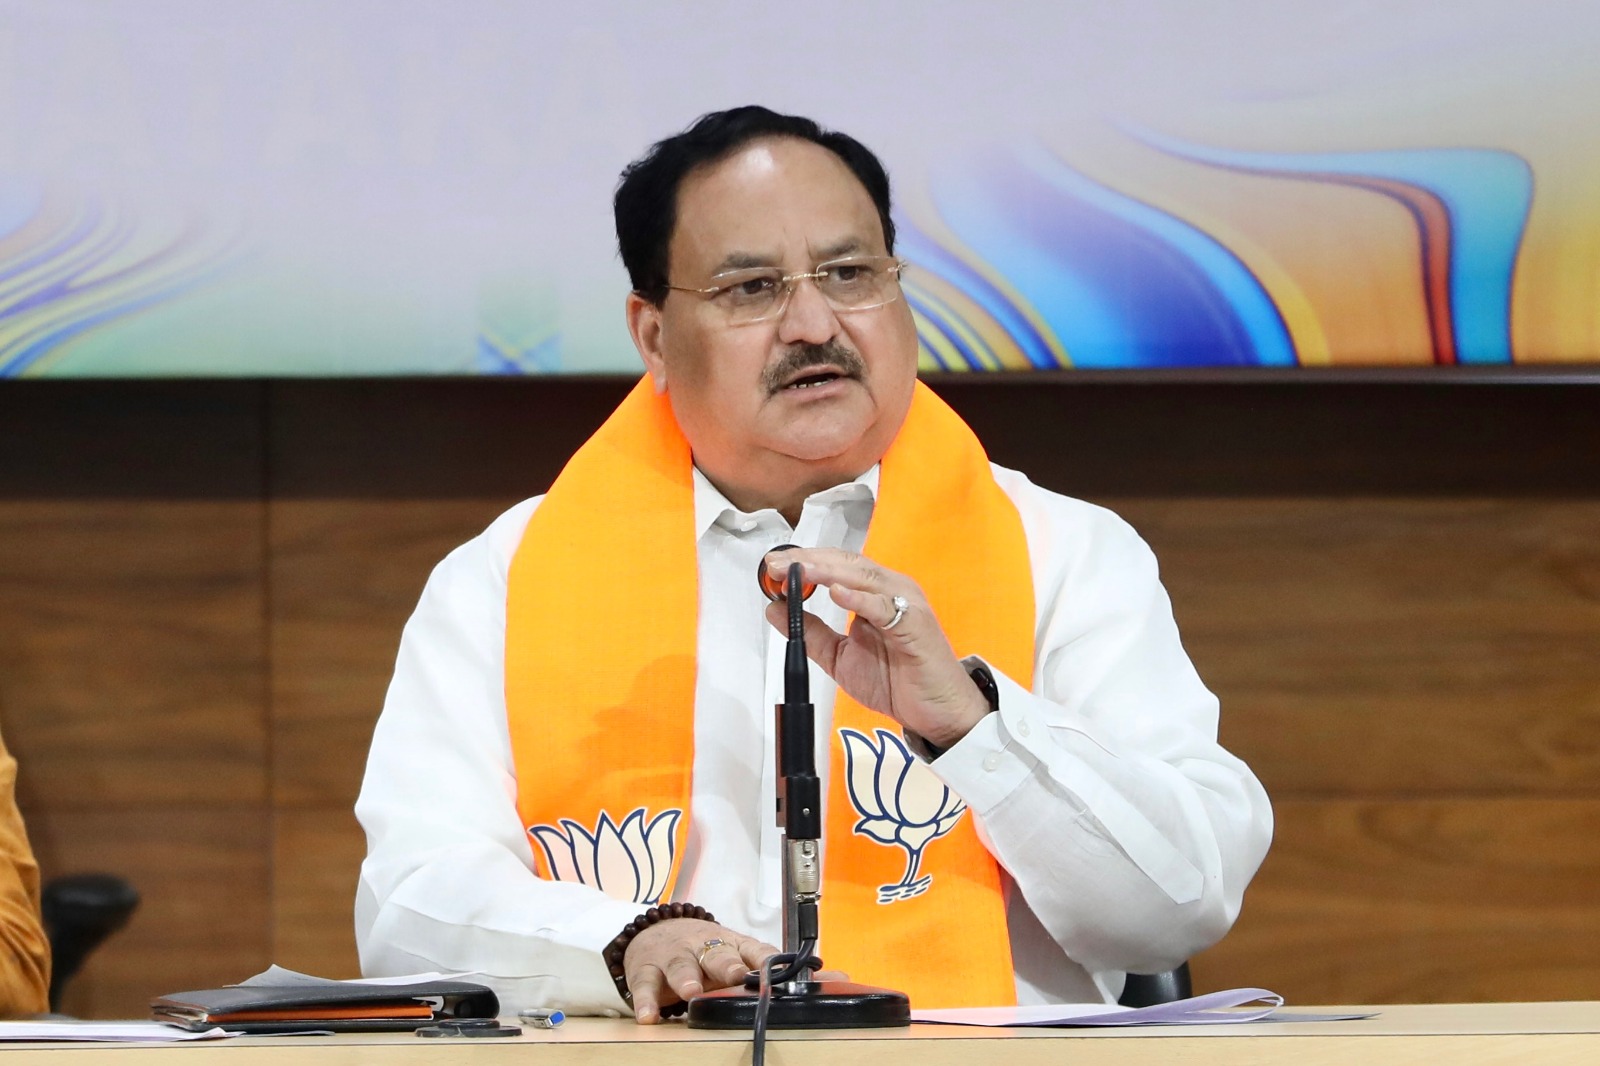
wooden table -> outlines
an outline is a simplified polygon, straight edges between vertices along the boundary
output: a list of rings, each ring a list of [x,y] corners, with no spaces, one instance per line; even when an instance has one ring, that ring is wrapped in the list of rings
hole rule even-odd
[[[1471,1066],[1512,1062],[1522,1066],[1595,1066],[1600,1063],[1600,1002],[1385,1006],[1370,1008],[1321,1008],[1331,1011],[1378,1010],[1378,1017],[1354,1022],[1281,1023],[1265,1022],[1221,1026],[1067,1030],[1007,1029],[914,1025],[910,1029],[773,1033],[766,1055],[772,1066],[839,1064],[869,1066],[963,1066],[990,1062],[1013,1066],[1218,1066],[1357,1064],[1361,1066]],[[401,1066],[428,1064],[563,1066],[742,1066],[750,1061],[749,1033],[693,1031],[678,1023],[641,1028],[630,1021],[580,1018],[551,1031],[526,1028],[519,1039],[421,1039],[408,1034],[350,1034],[334,1037],[248,1038],[165,1045],[12,1045],[0,1050],[5,1066]]]

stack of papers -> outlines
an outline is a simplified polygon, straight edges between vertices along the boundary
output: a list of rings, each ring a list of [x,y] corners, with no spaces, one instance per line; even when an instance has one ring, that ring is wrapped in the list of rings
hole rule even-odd
[[[63,1020],[59,1021],[0,1021],[0,1041],[171,1042],[223,1038],[232,1035],[217,1026],[203,1031],[187,1031],[156,1022],[133,1021],[97,1022]]]
[[[962,1008],[912,1011],[912,1021],[933,1023],[999,1027],[1045,1027],[1234,1024],[1269,1019],[1273,1021],[1320,1021],[1353,1020],[1374,1016],[1370,1014],[1288,1014],[1279,1012],[1284,997],[1265,989],[1247,988],[1216,992],[1143,1008],[1132,1008],[1102,1004],[1040,1005],[985,1008]]]

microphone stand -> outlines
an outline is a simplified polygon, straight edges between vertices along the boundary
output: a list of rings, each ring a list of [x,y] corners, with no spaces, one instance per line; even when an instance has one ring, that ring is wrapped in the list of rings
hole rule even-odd
[[[783,703],[777,704],[777,817],[782,831],[783,923],[783,953],[773,961],[773,971],[748,975],[743,986],[718,990],[695,997],[688,1003],[688,1027],[713,1029],[786,1028],[790,1029],[894,1027],[910,1025],[909,997],[900,992],[840,981],[815,981],[812,974],[821,962],[810,954],[818,940],[821,890],[822,797],[815,764],[815,713],[809,697],[809,675],[804,643],[803,599],[811,590],[802,590],[802,566],[796,562],[789,567],[784,594],[776,593],[767,577],[764,557],[759,577],[769,597],[787,601],[788,625]]]

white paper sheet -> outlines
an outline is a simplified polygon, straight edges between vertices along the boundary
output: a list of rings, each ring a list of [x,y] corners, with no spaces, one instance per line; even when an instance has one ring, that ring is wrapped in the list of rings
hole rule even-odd
[[[482,975],[474,972],[456,973],[429,972],[391,977],[363,978],[343,980],[318,977],[275,965],[238,983],[241,987],[258,986],[289,987],[298,986],[312,987],[353,983],[384,985],[402,985],[447,980],[471,980]]]
[[[1040,1005],[912,1011],[913,1021],[997,1027],[1040,1026],[1097,1026],[1226,1024],[1253,1021],[1267,1017],[1283,1004],[1282,996],[1264,989],[1249,988],[1223,991],[1143,1008],[1133,1008],[1104,1004]],[[1252,1004],[1261,1005],[1247,1010],[1236,1009]]]
[[[145,1042],[177,1042],[225,1038],[237,1035],[216,1027],[199,1033],[192,1032],[155,1021],[131,1021],[97,1022],[65,1020],[61,1021],[0,1021],[0,1041]]]

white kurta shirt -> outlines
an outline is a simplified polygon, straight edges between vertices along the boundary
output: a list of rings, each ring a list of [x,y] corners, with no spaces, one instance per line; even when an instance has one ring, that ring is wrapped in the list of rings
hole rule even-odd
[[[1036,660],[1031,693],[997,672],[1001,707],[930,766],[968,804],[980,833],[1008,876],[1008,921],[1019,1003],[1114,1001],[1125,973],[1166,970],[1214,942],[1230,927],[1270,840],[1273,819],[1265,793],[1247,767],[1216,744],[1217,700],[1203,687],[1181,646],[1152,553],[1132,529],[1109,511],[1043,490],[1015,471],[993,467],[998,483],[1018,507],[1028,541],[1037,609]],[[514,507],[437,566],[407,626],[355,810],[369,837],[354,910],[363,973],[371,976],[434,971],[481,973],[508,1009],[545,1004],[578,1014],[625,1011],[599,952],[641,908],[585,886],[535,876],[530,841],[520,820],[503,687],[507,573],[537,497]],[[729,927],[781,945],[780,854],[775,810],[774,705],[781,700],[784,635],[766,623],[755,573],[764,553],[781,543],[861,550],[874,504],[878,470],[809,498],[794,529],[774,510],[740,513],[697,470],[694,476],[700,593],[690,830],[673,898],[699,903]],[[820,775],[826,797],[834,684],[812,666]],[[841,631],[848,616],[820,591],[806,606]]]

